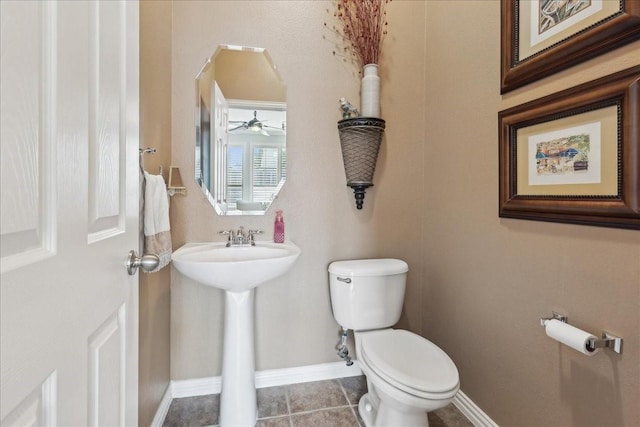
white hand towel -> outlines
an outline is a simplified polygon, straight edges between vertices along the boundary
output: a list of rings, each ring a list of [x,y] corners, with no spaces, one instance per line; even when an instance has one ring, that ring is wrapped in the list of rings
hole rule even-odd
[[[169,205],[168,196],[164,180],[161,175],[152,175],[144,171],[145,182],[144,207],[144,235],[145,253],[152,253],[157,255],[160,259],[160,263],[155,269],[149,272],[156,272],[168,265],[171,259],[172,245],[170,232],[169,211]]]

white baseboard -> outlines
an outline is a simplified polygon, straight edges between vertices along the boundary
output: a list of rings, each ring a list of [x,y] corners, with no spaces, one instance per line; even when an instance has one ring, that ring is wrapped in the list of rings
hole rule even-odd
[[[256,387],[261,388],[324,380],[354,376],[362,375],[362,373],[356,360],[352,366],[348,366],[343,362],[327,363],[298,367],[257,371],[256,374]],[[173,398],[177,398],[208,395],[221,393],[221,376],[183,380],[171,381],[172,394]]]
[[[499,427],[493,420],[472,401],[460,390],[454,398],[453,403],[463,415],[467,417],[475,427]]]
[[[262,388],[349,377],[363,375],[358,363],[356,360],[352,366],[348,366],[343,362],[327,363],[298,367],[260,371],[256,372],[256,388]],[[167,414],[172,398],[179,398],[217,394],[221,392],[221,377],[211,377],[171,381],[155,415],[151,427],[161,427]],[[499,427],[460,390],[453,400],[454,405],[477,427]]]
[[[217,394],[221,392],[221,376],[209,377],[184,380],[177,380],[171,381],[172,394],[173,398],[179,398]]]
[[[256,388],[262,388],[325,380],[363,375],[357,361],[354,361],[353,366],[348,366],[343,362],[326,363],[299,367],[260,371],[256,373]]]
[[[167,387],[165,392],[154,417],[151,424],[151,427],[162,427],[170,406],[173,398],[171,382]]]

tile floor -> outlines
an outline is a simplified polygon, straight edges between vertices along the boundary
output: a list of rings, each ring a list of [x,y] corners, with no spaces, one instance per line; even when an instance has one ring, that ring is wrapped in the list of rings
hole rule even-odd
[[[360,427],[365,425],[358,414],[357,404],[360,397],[365,393],[367,388],[364,376],[345,378],[258,389],[257,393],[258,409],[258,418],[257,427]],[[173,399],[164,422],[164,427],[190,426],[188,427],[218,425],[219,394],[195,397]],[[472,423],[452,404],[429,414],[430,427],[473,427]]]

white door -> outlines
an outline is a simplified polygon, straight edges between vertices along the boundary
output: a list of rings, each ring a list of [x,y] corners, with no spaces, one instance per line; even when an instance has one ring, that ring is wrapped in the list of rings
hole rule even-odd
[[[138,3],[133,1],[0,1],[1,35],[0,208],[1,275],[0,286],[0,425],[5,426],[112,426],[137,424],[137,379],[138,323],[137,276],[128,276],[124,263],[129,250],[138,248],[138,73]]]

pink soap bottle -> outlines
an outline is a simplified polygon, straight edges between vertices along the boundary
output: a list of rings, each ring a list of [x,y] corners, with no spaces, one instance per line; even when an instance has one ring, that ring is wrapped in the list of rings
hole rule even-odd
[[[276,210],[276,216],[274,224],[274,243],[284,243],[285,239],[285,226],[283,217],[282,210]]]

